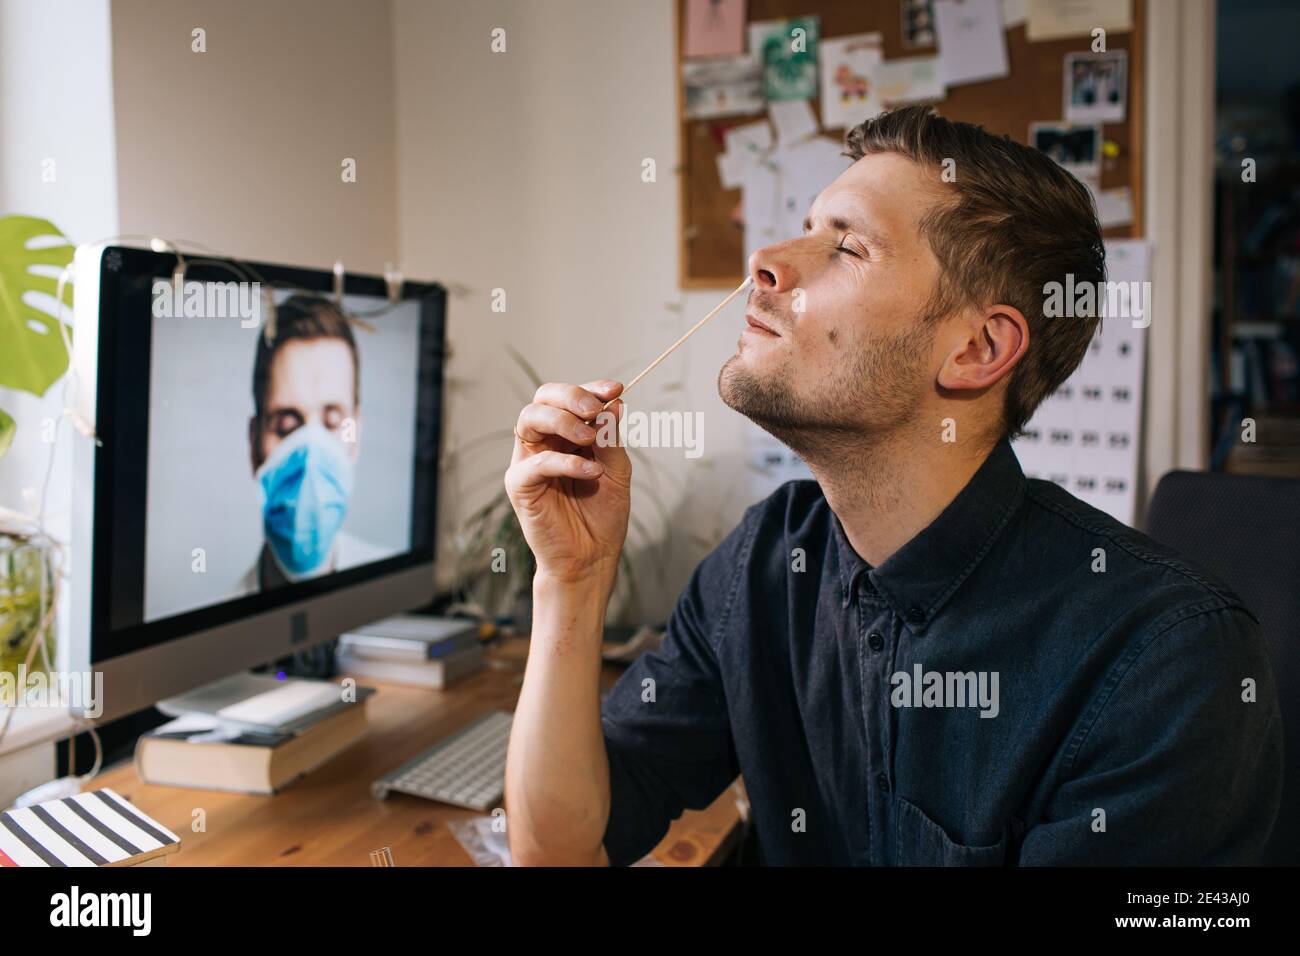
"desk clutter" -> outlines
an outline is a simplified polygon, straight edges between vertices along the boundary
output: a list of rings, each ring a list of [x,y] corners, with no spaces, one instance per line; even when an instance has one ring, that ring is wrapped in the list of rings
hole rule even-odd
[[[264,795],[278,792],[363,738],[368,728],[367,703],[375,688],[357,686],[352,700],[341,685],[313,681],[300,683],[322,684],[333,689],[328,702],[309,713],[295,716],[275,727],[231,721],[199,709],[184,713],[138,738],[134,756],[135,769],[143,783]]]
[[[180,838],[156,820],[134,807],[112,789],[104,788],[0,813],[0,867],[77,867],[165,865],[167,856],[180,850]]]

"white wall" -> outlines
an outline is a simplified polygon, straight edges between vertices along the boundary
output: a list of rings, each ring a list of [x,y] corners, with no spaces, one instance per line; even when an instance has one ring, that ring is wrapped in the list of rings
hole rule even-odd
[[[400,246],[406,274],[469,287],[448,309],[453,383],[448,448],[497,429],[510,429],[532,390],[504,351],[509,344],[525,355],[545,380],[580,382],[602,377],[630,378],[722,298],[723,292],[680,293],[677,286],[677,137],[671,4],[636,0],[455,3],[395,0],[393,24],[396,68]],[[735,349],[743,310],[735,303],[631,393],[629,409],[704,412],[704,455],[688,462],[680,450],[645,449],[657,464],[673,542],[661,585],[644,555],[635,558],[644,615],[663,618],[701,556],[739,519],[746,501],[741,419],[721,404],[716,392],[717,369]],[[499,489],[511,448],[507,437],[471,456],[446,488],[448,528]],[[657,537],[664,527],[649,499],[650,480],[643,467],[634,484],[634,511]],[[506,53],[491,52],[491,30],[506,29]],[[491,311],[493,288],[506,290],[506,313]],[[641,181],[644,158],[656,159],[657,182]]]
[[[348,269],[375,272],[396,258],[393,84],[389,2],[356,3],[351,0],[225,0],[219,4],[197,0],[114,0],[112,22],[119,197],[122,231],[196,241],[237,257],[327,268],[340,258]],[[346,157],[357,160],[357,182],[344,183],[341,164]],[[192,31],[206,30],[206,52],[193,52]]]
[[[0,0],[0,215],[21,214],[46,218],[75,242],[91,242],[118,232],[108,0]],[[42,440],[42,420],[61,418],[61,386],[57,384],[42,397],[0,388],[0,405],[19,425],[13,446],[0,464],[0,505],[21,510],[38,507],[52,447]],[[83,439],[65,422],[60,424],[47,501],[48,531],[65,542],[70,536],[70,467],[72,443]],[[54,160],[54,182],[42,181],[46,159]],[[60,627],[60,658],[67,647],[66,631]],[[66,623],[66,607],[59,620]]]

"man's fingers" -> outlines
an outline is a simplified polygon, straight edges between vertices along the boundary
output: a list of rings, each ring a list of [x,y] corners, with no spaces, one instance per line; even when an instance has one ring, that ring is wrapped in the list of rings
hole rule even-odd
[[[627,449],[621,445],[618,425],[625,411],[625,403],[621,400],[615,400],[608,410],[600,412],[594,422],[598,434],[593,448],[596,459],[606,465],[612,475],[630,475],[631,464]]]
[[[602,409],[605,402],[614,397],[622,388],[621,384],[608,380],[598,380],[583,387],[571,384],[549,383],[542,385],[537,391],[534,397],[534,404],[549,405],[568,411],[585,422],[591,421]]]
[[[534,402],[521,410],[516,426],[516,434],[523,442],[534,443],[542,442],[549,436],[557,436],[578,445],[592,444],[596,436],[595,430],[586,424],[584,420],[570,412],[552,405]]]
[[[507,470],[505,481],[506,488],[511,497],[528,491],[552,479],[565,477],[582,480],[590,480],[600,477],[605,467],[599,462],[572,454],[548,450],[518,461]]]

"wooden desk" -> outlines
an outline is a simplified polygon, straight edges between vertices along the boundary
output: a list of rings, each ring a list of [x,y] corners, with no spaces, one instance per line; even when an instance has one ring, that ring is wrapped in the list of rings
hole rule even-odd
[[[379,688],[368,703],[371,728],[364,739],[275,796],[247,795],[142,784],[129,761],[100,775],[94,785],[112,788],[182,837],[182,851],[169,858],[169,865],[216,866],[250,865],[369,866],[369,851],[389,845],[397,866],[472,866],[472,861],[445,824],[479,815],[474,812],[397,793],[380,802],[369,795],[371,782],[483,712],[494,709],[512,710],[519,694],[528,642],[508,637],[487,653],[488,668],[440,692],[363,680],[358,682]],[[654,860],[667,866],[716,865],[738,843],[742,830],[734,787],[704,811],[683,813],[653,853]],[[604,687],[614,683],[622,668],[606,664],[602,676]],[[191,831],[196,808],[206,811],[206,832]]]

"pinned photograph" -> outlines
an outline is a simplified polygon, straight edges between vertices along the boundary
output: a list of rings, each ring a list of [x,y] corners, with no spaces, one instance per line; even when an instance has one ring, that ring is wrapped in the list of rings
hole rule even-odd
[[[1079,178],[1099,174],[1102,137],[1101,124],[1087,124],[1079,125],[1057,122],[1038,122],[1031,124],[1029,135],[1031,145],[1045,153],[1069,172]]]
[[[1064,115],[1068,121],[1078,123],[1099,123],[1123,122],[1126,114],[1128,51],[1118,50],[1102,54],[1082,53],[1067,53],[1064,62]]]
[[[936,44],[936,35],[932,0],[901,0],[901,29],[903,46],[910,49],[932,47]]]

